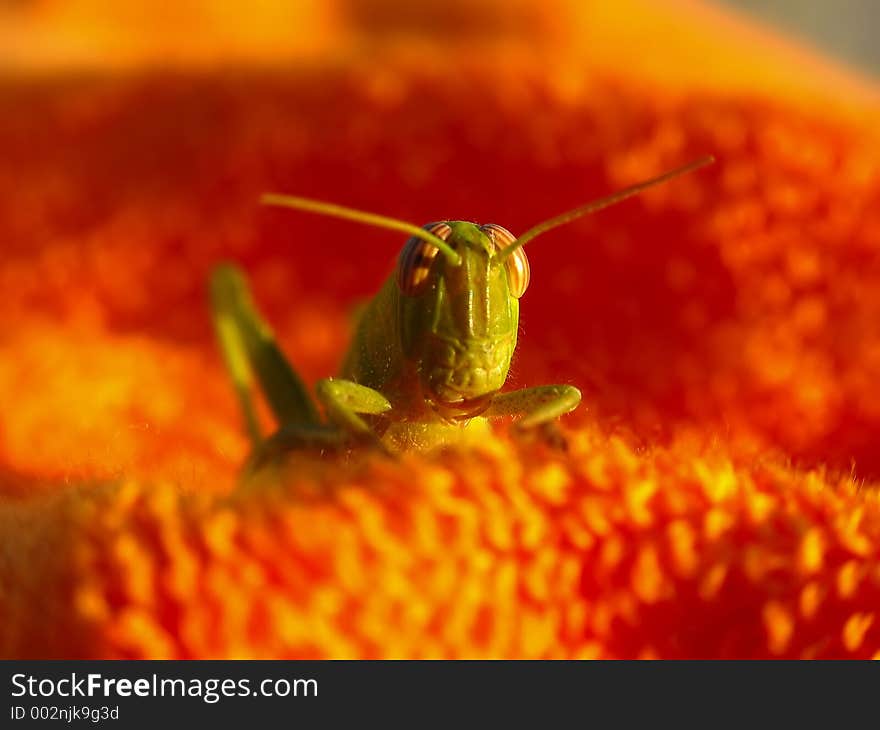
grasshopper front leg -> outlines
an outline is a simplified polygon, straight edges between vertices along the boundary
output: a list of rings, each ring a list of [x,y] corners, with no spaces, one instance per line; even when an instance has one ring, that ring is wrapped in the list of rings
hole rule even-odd
[[[555,419],[574,410],[581,402],[581,392],[572,385],[544,385],[501,394],[495,397],[483,416],[491,419],[509,416],[518,417],[514,427],[520,432],[529,433],[541,429],[550,442],[564,447],[564,440],[555,428]]]
[[[316,386],[316,392],[319,400],[324,407],[329,420],[342,428],[356,440],[367,442],[384,449],[376,433],[360,415],[380,415],[390,411],[393,407],[381,392],[346,379],[334,378],[319,380]]]

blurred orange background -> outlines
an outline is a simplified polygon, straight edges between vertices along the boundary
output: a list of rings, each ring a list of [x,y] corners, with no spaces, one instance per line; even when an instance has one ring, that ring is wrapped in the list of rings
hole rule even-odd
[[[2,656],[241,657],[873,656],[877,652],[878,540],[880,317],[880,146],[877,85],[721,10],[694,2],[397,2],[182,2],[158,15],[153,4],[33,1],[0,4],[0,237],[0,396],[0,596],[8,616],[0,632]],[[274,190],[312,196],[420,222],[444,217],[498,222],[516,232],[561,210],[708,153],[716,165],[535,241],[511,386],[571,381],[585,392],[582,409],[565,421],[572,447],[567,455],[511,441],[503,426],[485,448],[405,457],[393,465],[366,456],[347,463],[306,459],[269,487],[242,493],[233,487],[248,447],[215,343],[203,292],[209,267],[223,258],[240,261],[292,361],[309,382],[335,372],[350,333],[350,311],[379,288],[402,244],[394,234],[256,206],[260,192]]]

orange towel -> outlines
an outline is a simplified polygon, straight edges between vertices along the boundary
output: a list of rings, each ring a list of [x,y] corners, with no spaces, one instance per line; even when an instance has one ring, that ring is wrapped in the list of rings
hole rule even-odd
[[[23,3],[6,13],[7,52],[12,70],[0,83],[0,403],[0,655],[7,657],[871,657],[880,653],[879,397],[880,355],[880,143],[877,87],[740,23],[693,3],[569,2],[408,3],[391,0],[301,3],[294,18],[268,0],[218,14],[213,3],[179,2],[179,17],[155,17],[136,1],[95,23],[90,2]],[[400,459],[306,460],[261,489],[233,490],[247,448],[233,394],[214,343],[204,294],[207,271],[220,258],[240,261],[292,361],[309,381],[333,373],[348,341],[350,309],[379,288],[403,242],[395,234],[255,205],[267,189],[313,196],[421,222],[445,217],[497,222],[517,232],[555,213],[709,152],[717,164],[529,244],[533,283],[522,301],[522,329],[511,384],[573,383],[585,391],[584,406],[567,420],[569,454],[512,441],[504,427],[482,448]]]

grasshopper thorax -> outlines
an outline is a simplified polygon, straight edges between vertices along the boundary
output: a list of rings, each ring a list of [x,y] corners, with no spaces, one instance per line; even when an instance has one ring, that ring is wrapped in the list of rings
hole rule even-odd
[[[481,226],[470,222],[448,221],[425,225],[426,229],[449,244],[461,259],[457,265],[427,242],[415,237],[408,241],[399,258],[397,279],[400,292],[398,312],[403,352],[417,370],[422,398],[443,417],[449,419],[466,419],[481,413],[505,382],[516,343],[520,297],[528,282],[528,264],[522,249],[502,261],[496,254],[515,240],[503,227],[492,224]]]

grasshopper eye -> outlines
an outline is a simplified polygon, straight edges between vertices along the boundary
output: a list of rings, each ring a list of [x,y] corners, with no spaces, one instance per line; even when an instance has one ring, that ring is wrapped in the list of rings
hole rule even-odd
[[[530,278],[530,267],[524,249],[520,247],[507,257],[504,262],[507,269],[511,295],[518,299],[524,294],[528,286]],[[498,224],[486,224],[480,228],[493,242],[499,250],[506,248],[514,243],[516,239],[508,230]]]
[[[400,255],[397,274],[397,281],[400,291],[407,296],[416,296],[422,293],[427,282],[430,269],[433,262],[439,252],[438,248],[419,238],[413,237],[408,240]],[[434,235],[445,241],[451,235],[451,229],[445,222],[428,223],[423,228]]]

